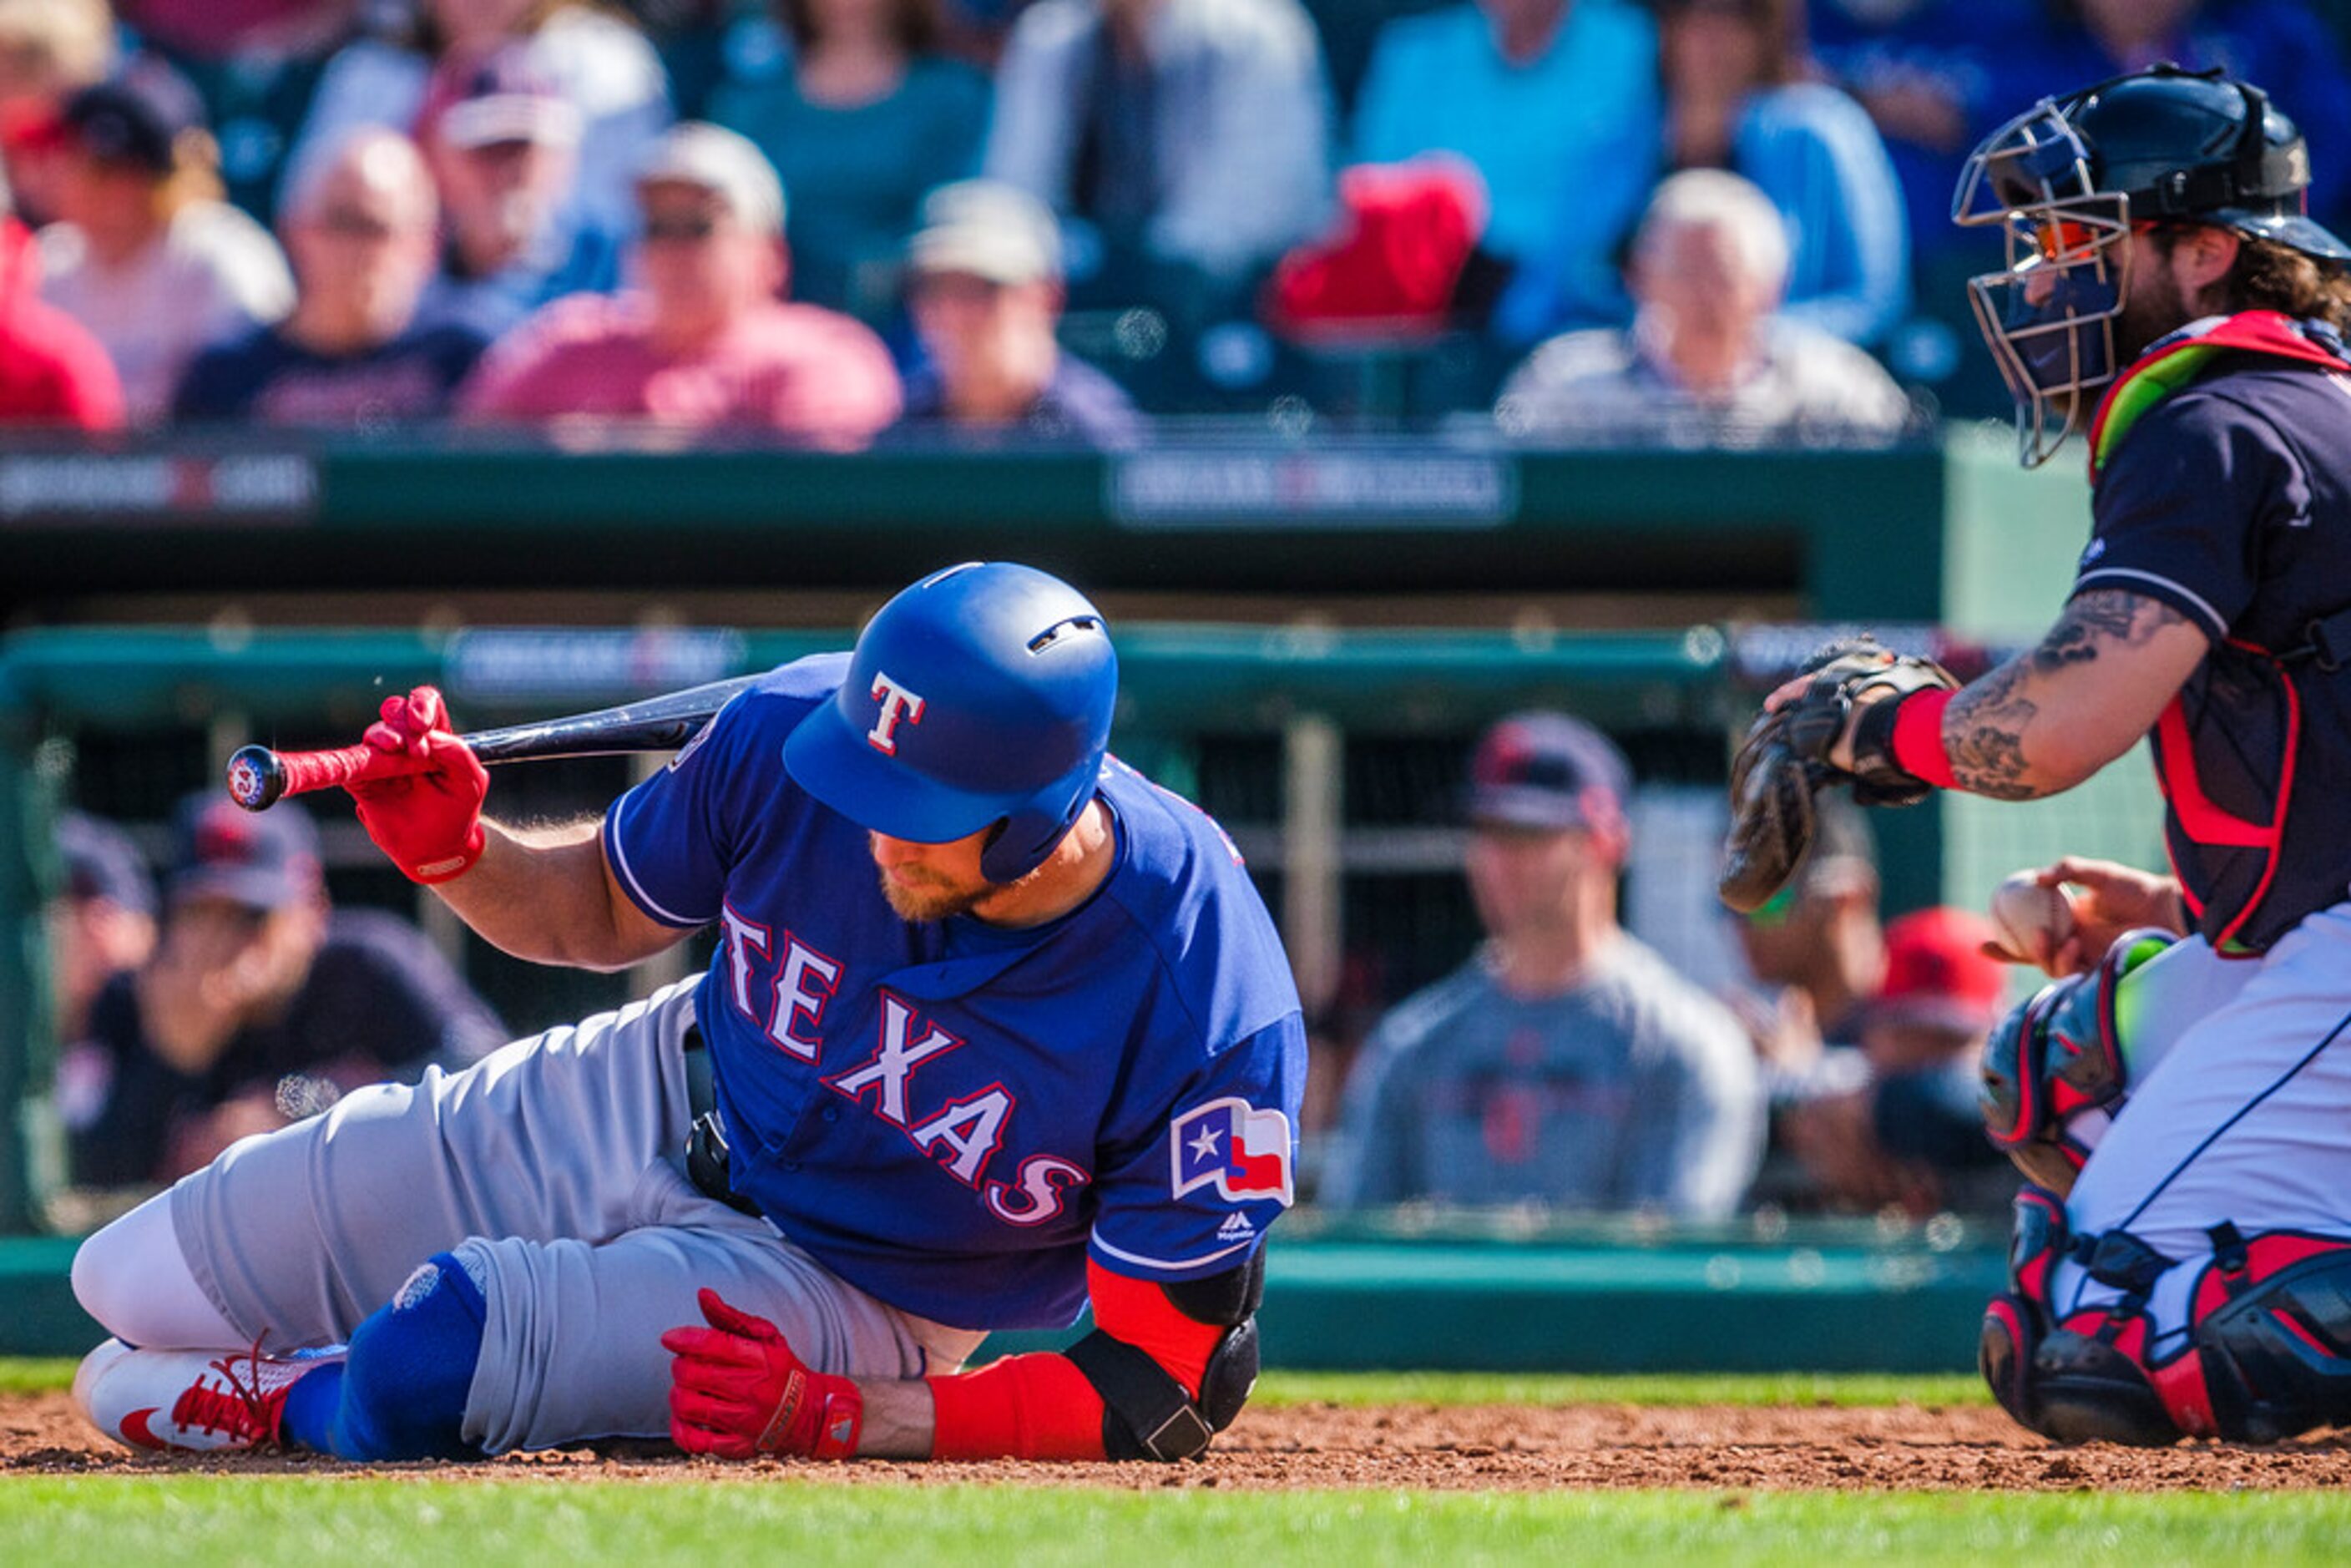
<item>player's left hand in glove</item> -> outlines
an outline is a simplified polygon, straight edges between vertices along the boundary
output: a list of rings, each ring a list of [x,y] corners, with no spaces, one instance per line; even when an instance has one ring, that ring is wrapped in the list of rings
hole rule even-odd
[[[1893,755],[1894,720],[1901,700],[1923,689],[1956,690],[1959,683],[1934,661],[1895,653],[1867,638],[1830,645],[1814,655],[1793,680],[1774,694],[1749,732],[1733,762],[1730,786],[1731,817],[1717,886],[1724,903],[1740,913],[1753,913],[1786,884],[1812,841],[1816,793],[1839,782],[1850,782],[1855,800],[1867,806],[1910,806],[1931,793],[1931,786],[1897,765]]]
[[[863,1413],[862,1397],[852,1378],[813,1372],[801,1363],[773,1322],[731,1306],[706,1287],[697,1296],[707,1327],[678,1327],[664,1333],[660,1343],[672,1353],[671,1430],[674,1440],[687,1452],[738,1459],[770,1454],[842,1459],[855,1456]]]
[[[364,743],[379,751],[422,758],[430,765],[426,771],[384,779],[354,780],[347,786],[355,801],[357,814],[371,838],[412,881],[428,884],[449,881],[470,868],[484,852],[485,837],[479,816],[489,781],[485,767],[450,729],[445,703],[436,687],[423,685],[383,702],[380,719],[364,732]]]

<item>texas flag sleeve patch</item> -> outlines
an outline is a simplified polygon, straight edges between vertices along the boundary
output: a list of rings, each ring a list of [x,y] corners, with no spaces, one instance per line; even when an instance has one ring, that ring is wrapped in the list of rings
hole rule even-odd
[[[1212,1186],[1220,1197],[1230,1201],[1272,1198],[1286,1207],[1293,1202],[1290,1127],[1283,1112],[1258,1108],[1235,1096],[1207,1103],[1176,1118],[1170,1126],[1173,1194],[1177,1198],[1203,1186]]]

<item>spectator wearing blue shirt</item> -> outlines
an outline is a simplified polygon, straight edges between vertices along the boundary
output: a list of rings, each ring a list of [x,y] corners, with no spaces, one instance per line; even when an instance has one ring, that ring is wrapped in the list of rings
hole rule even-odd
[[[1949,221],[1951,197],[1967,152],[2019,106],[1996,95],[1995,75],[2006,49],[2027,27],[2039,0],[1815,0],[1808,12],[1813,51],[1826,77],[1860,101],[1885,141],[1906,200],[1914,259],[1920,266],[1959,249],[1971,237]]]
[[[1133,445],[1142,437],[1142,419],[1124,392],[1108,376],[1061,350],[1055,336],[1062,298],[1058,228],[1050,209],[1017,187],[976,179],[940,188],[924,204],[925,225],[909,246],[910,305],[928,361],[907,379],[904,423],[981,437],[1013,435],[1046,442],[1074,442],[1105,448]]]
[[[1645,8],[1622,0],[1477,0],[1391,21],[1382,28],[1355,110],[1352,155],[1360,162],[1394,162],[1437,149],[1462,154],[1479,171],[1488,188],[1491,214],[1482,246],[1500,260],[1541,267],[1552,319],[1598,319],[1618,313],[1619,294],[1610,249],[1634,224],[1656,177],[1661,125],[1655,26]]]
[[[1727,167],[1757,183],[1780,209],[1792,245],[1783,314],[1856,344],[1878,341],[1907,308],[1909,252],[1901,193],[1883,142],[1860,105],[1835,88],[1806,78],[1797,0],[1668,0],[1661,20],[1661,57],[1667,89],[1667,160],[1675,168]]]
[[[1857,345],[1877,343],[1901,319],[1908,304],[1909,248],[1903,197],[1884,144],[1861,105],[1833,87],[1809,78],[1796,0],[1661,0],[1659,60],[1665,92],[1664,163],[1670,169],[1725,168],[1761,187],[1781,213],[1792,246],[1782,316]],[[1573,318],[1573,291],[1557,263],[1521,283],[1503,303],[1506,334],[1517,338]],[[1565,199],[1573,209],[1583,196],[1571,189]]]
[[[2237,0],[2223,5],[2195,0],[2041,0],[2037,23],[2006,42],[1998,57],[1997,99],[2016,109],[2168,59],[2194,70],[2221,67],[2232,77],[2257,84],[2293,119],[2307,141],[2311,175],[2308,198],[2312,214],[2334,221],[2343,216],[2351,195],[2351,81],[2339,41],[2307,6],[2294,0]]]
[[[926,191],[976,172],[989,113],[989,82],[978,69],[941,54],[944,26],[939,0],[779,0],[776,9],[790,40],[765,79],[730,83],[714,94],[710,118],[753,141],[777,168],[789,198],[789,231],[795,298],[879,319],[895,304],[895,265]]]
[[[281,227],[297,281],[297,303],[286,319],[205,350],[181,380],[172,411],[176,422],[229,421],[374,431],[397,423],[435,418],[445,413],[455,388],[486,346],[487,338],[460,324],[416,327],[417,302],[435,264],[435,201],[422,157],[408,138],[388,130],[364,129],[352,135],[328,163],[312,163],[290,195]]]

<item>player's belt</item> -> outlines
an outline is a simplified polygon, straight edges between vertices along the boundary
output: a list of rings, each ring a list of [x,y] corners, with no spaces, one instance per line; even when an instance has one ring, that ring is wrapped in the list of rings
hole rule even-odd
[[[733,1192],[729,1174],[730,1151],[716,1110],[715,1074],[706,1044],[698,1026],[689,1026],[682,1040],[690,1123],[684,1153],[686,1174],[695,1186],[706,1196],[745,1214],[758,1216],[757,1205]]]

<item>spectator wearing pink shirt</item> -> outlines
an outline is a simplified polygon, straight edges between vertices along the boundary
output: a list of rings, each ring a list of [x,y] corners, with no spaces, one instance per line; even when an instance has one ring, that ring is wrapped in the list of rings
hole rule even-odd
[[[849,317],[778,298],[788,273],[781,184],[762,154],[746,139],[711,124],[677,125],[657,143],[637,183],[643,230],[631,258],[638,289],[615,297],[578,295],[547,306],[495,347],[459,396],[460,415],[478,423],[538,423],[570,418],[651,422],[704,432],[770,433],[828,446],[858,447],[897,417],[902,402],[898,376],[880,339]]]

